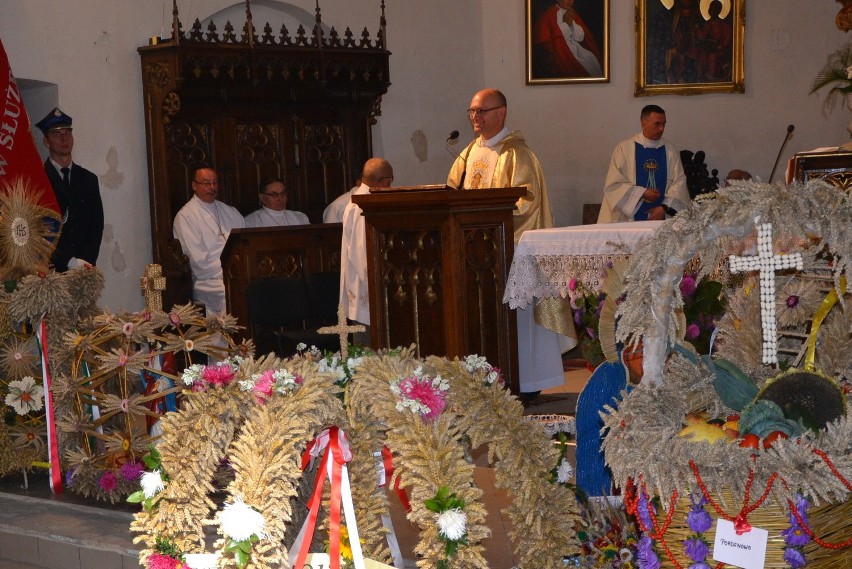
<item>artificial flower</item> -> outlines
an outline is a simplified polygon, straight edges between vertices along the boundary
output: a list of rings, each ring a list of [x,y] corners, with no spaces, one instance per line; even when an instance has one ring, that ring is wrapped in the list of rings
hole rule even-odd
[[[44,388],[39,384],[37,384],[32,376],[26,376],[20,380],[11,381],[8,385],[9,391],[5,398],[5,404],[13,407],[18,415],[25,415],[30,412],[42,410],[43,406]]]
[[[35,373],[38,362],[38,354],[34,338],[25,339],[21,339],[16,336],[10,336],[0,349],[0,368],[7,373],[9,378],[18,379]]]
[[[111,493],[117,487],[118,479],[116,473],[111,470],[106,471],[99,477],[98,482],[99,485],[102,490],[107,493]]]
[[[796,548],[789,547],[784,550],[784,560],[789,564],[792,569],[799,569],[806,565],[806,559],[802,551]]]
[[[265,521],[261,513],[244,503],[243,499],[239,496],[234,498],[233,502],[225,505],[224,509],[219,515],[220,526],[224,534],[236,542],[250,540],[252,536],[256,536],[261,539],[265,537]]]
[[[699,534],[707,531],[712,527],[713,521],[711,515],[703,508],[707,502],[703,495],[699,494],[697,499],[694,495],[690,497],[692,504],[687,515],[687,524],[692,531]]]
[[[403,411],[407,409],[422,416],[424,420],[428,422],[437,419],[446,407],[445,393],[449,388],[449,383],[439,375],[432,378],[423,372],[422,366],[418,366],[414,371],[412,376],[393,381],[390,385],[390,389],[399,399],[396,405],[397,411]]]
[[[685,547],[684,546],[685,553],[692,561],[699,562],[703,562],[709,554],[709,548],[706,542],[700,538],[687,539],[684,543]]]
[[[573,476],[573,468],[571,464],[567,459],[563,458],[557,470],[557,481],[561,484],[566,484],[570,481]]]
[[[148,569],[182,569],[188,567],[179,560],[167,555],[159,553],[152,553],[147,560],[148,566],[147,564]]]
[[[144,468],[142,464],[138,462],[125,462],[119,469],[119,473],[125,481],[131,482],[139,479],[142,475],[144,471]]]
[[[145,472],[141,477],[140,483],[145,498],[151,498],[164,489],[165,485],[161,472],[158,469],[151,472]]]
[[[687,326],[685,333],[685,338],[688,340],[693,340],[699,337],[701,329],[696,323],[692,323]]]
[[[46,426],[43,424],[16,424],[10,428],[10,434],[14,446],[20,448],[31,447],[39,451],[44,447],[46,435]]]
[[[695,294],[697,290],[697,284],[695,278],[691,275],[688,274],[683,276],[680,285],[680,292],[684,298],[692,298]]]
[[[443,512],[439,516],[437,522],[439,533],[448,540],[453,541],[457,541],[463,538],[466,533],[466,526],[467,518],[465,513],[457,507]]]
[[[637,556],[640,569],[660,569],[660,561],[658,556],[653,547],[653,541],[648,535],[643,535],[638,542],[637,551]]]

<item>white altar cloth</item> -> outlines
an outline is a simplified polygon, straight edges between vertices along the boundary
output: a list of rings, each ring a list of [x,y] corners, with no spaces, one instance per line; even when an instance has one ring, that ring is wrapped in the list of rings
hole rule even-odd
[[[572,278],[594,291],[599,291],[607,270],[617,258],[629,256],[643,238],[650,236],[663,222],[658,220],[620,223],[585,225],[525,231],[515,249],[503,300],[512,308],[524,308],[530,305],[534,298],[561,297],[566,298],[570,295],[569,284]]]

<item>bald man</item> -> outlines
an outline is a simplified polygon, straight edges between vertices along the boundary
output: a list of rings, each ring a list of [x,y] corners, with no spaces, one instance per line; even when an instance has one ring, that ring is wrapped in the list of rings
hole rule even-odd
[[[349,319],[366,325],[370,324],[368,281],[368,270],[365,226],[361,208],[351,201],[345,208],[342,221],[341,266],[341,293],[340,302],[344,308],[344,312]],[[388,161],[382,158],[371,158],[364,164],[360,185],[352,191],[353,195],[367,194],[373,187],[390,187],[394,178],[393,168]]]
[[[474,191],[487,188],[514,187],[525,187],[528,192],[517,201],[513,219],[515,244],[526,230],[549,228],[554,225],[544,176],[538,160],[519,131],[510,132],[506,127],[507,101],[503,93],[494,89],[484,89],[473,95],[468,112],[473,132],[478,136],[460,154],[452,166],[447,183],[451,187]],[[561,299],[541,299],[535,308],[517,309],[519,378],[520,390],[525,399],[533,399],[541,389],[564,384],[564,375],[560,353],[576,345],[569,305]],[[550,322],[554,329],[543,326],[540,322]]]

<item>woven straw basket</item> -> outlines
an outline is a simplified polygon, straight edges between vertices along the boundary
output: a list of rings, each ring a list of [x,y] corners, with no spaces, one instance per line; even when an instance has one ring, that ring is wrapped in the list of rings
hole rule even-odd
[[[765,569],[790,569],[784,558],[785,543],[782,532],[789,527],[789,511],[787,505],[782,506],[770,498],[763,505],[748,516],[748,522],[751,526],[767,530],[768,536]],[[813,507],[808,510],[809,526],[817,536],[828,542],[840,542],[849,539],[852,534],[852,502]],[[684,553],[683,542],[695,533],[687,525],[687,516],[691,504],[688,496],[679,499],[669,527],[664,537],[665,542],[682,569],[689,567],[693,563]],[[829,549],[812,542],[803,548],[807,562],[806,569],[831,569],[852,568],[852,549],[848,548],[840,550]],[[712,494],[713,499],[728,515],[735,515],[741,506],[741,499],[735,500],[727,489]],[[675,569],[676,565],[669,558],[660,540],[655,540],[656,549],[660,559],[661,568]],[[715,524],[702,535],[712,548],[716,528]],[[715,568],[717,564],[708,557],[707,564]],[[715,519],[717,515],[708,504],[707,509]],[[724,563],[725,568],[734,567]]]

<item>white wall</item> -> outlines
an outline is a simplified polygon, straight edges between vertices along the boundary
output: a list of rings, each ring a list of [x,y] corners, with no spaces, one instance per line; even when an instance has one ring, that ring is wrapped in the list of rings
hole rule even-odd
[[[808,96],[809,85],[829,54],[847,40],[834,24],[838,3],[795,0],[748,0],[745,46],[745,94],[633,97],[635,74],[634,1],[610,0],[610,84],[526,86],[524,59],[525,25],[523,0],[430,0],[426,2],[387,0],[388,46],[391,51],[391,86],[374,130],[374,154],[388,158],[395,167],[396,184],[443,183],[453,158],[443,146],[449,131],[461,130],[463,140],[471,136],[465,112],[473,92],[486,85],[502,89],[509,99],[509,128],[521,129],[543,164],[558,226],[580,223],[581,203],[598,201],[612,146],[637,131],[640,107],[653,102],[668,111],[667,138],[679,147],[706,151],[708,165],[724,173],[739,166],[767,179],[788,123],[797,125],[785,154],[846,142],[849,111],[837,111],[826,119],[821,112],[822,96]],[[169,33],[172,0],[115,0],[109,3],[98,0],[3,0],[0,6],[0,34],[16,77],[58,84],[59,105],[75,120],[75,160],[100,176],[108,227],[98,264],[108,280],[101,305],[113,309],[142,307],[137,278],[151,258],[148,186],[138,48],[151,36]],[[348,25],[358,37],[365,26],[373,37],[378,30],[379,0],[321,1],[324,23],[343,31]],[[260,29],[268,18],[276,34],[283,23],[314,12],[315,0],[292,0],[295,10],[278,6],[271,0],[254,0],[255,25]],[[242,1],[178,0],[184,26],[220,11],[241,14]],[[420,130],[427,152],[418,157],[411,139]]]

